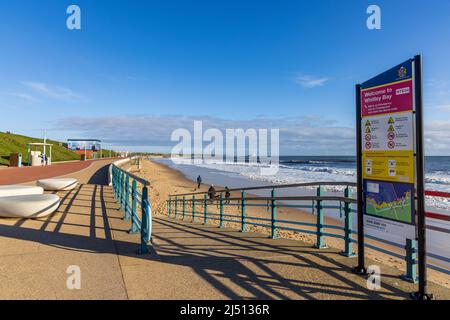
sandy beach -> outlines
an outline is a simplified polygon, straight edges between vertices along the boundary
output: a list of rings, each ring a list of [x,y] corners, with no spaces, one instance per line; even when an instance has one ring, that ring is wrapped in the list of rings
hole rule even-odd
[[[210,186],[203,184],[199,190],[195,182],[188,179],[180,172],[159,163],[152,161],[142,161],[140,171],[135,165],[131,166],[130,170],[134,173],[139,175],[151,181],[150,194],[153,215],[168,215],[167,201],[170,194],[179,194],[197,192],[206,192]],[[279,208],[277,211],[277,218],[281,220],[292,220],[312,223],[316,223],[316,215],[293,208]],[[380,262],[381,270],[383,264],[401,270],[405,270],[405,262],[392,256],[380,253],[370,249],[366,249],[366,257],[376,262]],[[279,230],[278,235],[281,237],[298,240],[313,245],[316,243],[316,236],[292,231]],[[270,218],[270,209],[264,206],[254,207],[249,206],[247,212],[247,216],[258,218]],[[444,274],[429,270],[428,280],[449,288],[450,288],[450,280],[448,276]],[[325,237],[325,244],[330,247],[340,249],[344,249],[344,242],[340,239]],[[236,221],[240,214],[238,206],[225,206],[224,210],[224,214],[236,216]],[[271,229],[263,227],[248,225],[246,229],[250,232],[254,231],[269,234]],[[342,226],[342,221],[325,217],[325,224]],[[196,209],[198,222],[203,222],[202,206],[198,204]],[[219,208],[215,203],[208,206],[208,211],[213,214],[219,212]],[[225,222],[225,226],[236,229],[240,229],[240,223],[230,222]],[[188,203],[186,206],[186,219],[192,219],[191,215],[192,207]],[[210,215],[209,223],[213,225],[219,225],[218,220],[213,220],[214,216]],[[326,232],[333,233],[340,231],[326,228]],[[259,223],[265,223],[260,221],[249,218],[248,221]],[[232,193],[231,197],[240,197],[240,193]],[[395,248],[385,247],[392,251],[399,251]],[[355,244],[352,249],[357,253],[357,247]],[[218,191],[224,186],[215,186]],[[181,204],[178,212],[181,213]],[[307,227],[301,227],[305,229],[311,229]],[[249,197],[254,195],[248,194]]]

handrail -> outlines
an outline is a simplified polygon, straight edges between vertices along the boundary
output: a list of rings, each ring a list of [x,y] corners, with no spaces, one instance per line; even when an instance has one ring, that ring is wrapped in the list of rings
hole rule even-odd
[[[114,164],[111,164],[112,185],[115,197],[120,204],[120,208],[124,213],[123,220],[127,221],[131,221],[131,228],[129,231],[130,234],[135,234],[140,233],[140,246],[137,254],[144,254],[149,252],[147,245],[151,240],[152,234],[152,218],[151,205],[148,196],[148,187],[150,183],[149,181],[126,171]],[[137,183],[142,184],[142,190],[140,193],[137,188]],[[139,205],[141,209],[141,217],[139,217],[137,206]]]
[[[450,193],[446,192],[436,191],[425,191],[425,195],[427,196],[440,197],[446,198],[450,198]]]
[[[316,201],[320,200],[325,201],[338,201],[355,204],[357,203],[357,199],[335,196],[283,196],[281,197],[246,197],[245,200],[260,201],[272,201],[277,200],[286,201],[290,200],[303,201],[307,201],[309,200]],[[239,201],[243,199],[240,197],[230,197],[225,200],[234,201]],[[201,199],[194,200],[198,202],[204,201]],[[217,198],[213,201],[220,201]],[[193,200],[184,200],[188,202]]]
[[[246,191],[253,190],[272,189],[291,188],[300,187],[323,186],[343,186],[356,187],[358,184],[351,182],[316,182],[312,183],[304,183],[294,184],[272,185],[260,186],[252,187],[238,188],[228,189],[216,190],[216,192],[223,192],[230,191],[228,192],[237,191]],[[170,194],[170,196],[180,196],[197,195],[206,194],[209,192],[205,191],[203,192],[199,192],[179,194]]]
[[[149,186],[150,184],[151,183],[147,180],[123,169],[113,164],[113,166],[117,168],[119,170],[123,172],[131,178],[135,180],[145,186]]]
[[[316,244],[317,248],[324,248],[324,237],[331,237],[345,240],[343,255],[349,257],[354,256],[352,245],[358,241],[352,237],[356,233],[353,229],[353,214],[358,212],[351,206],[358,202],[352,196],[352,191],[356,185],[352,183],[333,182],[329,183],[323,182],[317,183],[310,183],[266,186],[223,190],[216,191],[217,197],[209,199],[208,192],[203,192],[169,195],[167,208],[169,217],[179,218],[181,216],[183,220],[190,215],[193,223],[197,215],[203,217],[203,223],[207,225],[209,220],[218,221],[219,227],[224,228],[224,222],[236,223],[241,225],[241,231],[245,231],[247,225],[259,226],[271,229],[271,238],[276,238],[279,230],[284,230],[311,234],[317,237]],[[399,258],[404,258],[406,262],[406,274],[404,278],[413,282],[417,281],[417,241],[413,239],[407,239],[404,245],[367,235],[365,236],[372,241],[395,247],[394,251],[379,246],[373,243],[366,243],[365,246],[374,250]],[[317,221],[313,223],[283,219],[277,219],[277,208],[309,208],[317,217]],[[305,196],[276,196],[276,189],[292,187],[303,187],[305,186],[317,186],[317,195]],[[329,225],[324,223],[324,209],[331,209],[339,211],[344,221],[344,226]],[[324,195],[324,186],[345,186],[344,196],[334,196]],[[247,208],[267,207],[266,214],[271,215],[267,218],[257,217],[252,214],[248,215]],[[247,196],[246,190],[271,189],[271,196]],[[428,267],[437,271],[450,274],[450,270],[446,267],[429,263]],[[449,221],[449,216],[427,212],[427,217]],[[224,198],[223,194],[228,191],[241,191],[241,196],[236,196]],[[427,191],[427,195],[446,197],[450,197],[450,194],[432,191]],[[224,214],[224,207],[235,207],[239,213]],[[448,258],[433,254],[434,259],[443,262],[448,262]],[[428,229],[444,232],[450,232],[433,226],[427,226]],[[207,208],[217,206],[217,212],[212,212]],[[308,205],[295,203],[295,201],[310,203]],[[336,230],[333,232],[326,232],[327,229]],[[197,206],[203,209],[196,212]],[[398,250],[403,250],[404,254],[400,254]],[[335,204],[329,202],[338,202]]]
[[[446,221],[450,221],[450,215],[439,214],[437,213],[430,212],[426,212],[426,217],[428,218],[440,220]]]
[[[425,214],[427,218],[435,219],[440,220],[446,221],[450,221],[450,215],[440,214],[442,213],[436,213],[428,211],[426,211]],[[445,198],[450,198],[450,193],[446,192],[436,191],[425,191],[425,195],[427,196]],[[440,228],[435,227],[427,226],[427,228],[435,230]]]

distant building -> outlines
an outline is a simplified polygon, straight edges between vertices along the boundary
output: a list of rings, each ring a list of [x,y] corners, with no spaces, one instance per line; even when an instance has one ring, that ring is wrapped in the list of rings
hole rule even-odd
[[[81,155],[85,155],[85,159],[94,159],[101,158],[102,149],[101,144],[101,140],[95,139],[68,139],[67,148],[68,149],[76,153]]]

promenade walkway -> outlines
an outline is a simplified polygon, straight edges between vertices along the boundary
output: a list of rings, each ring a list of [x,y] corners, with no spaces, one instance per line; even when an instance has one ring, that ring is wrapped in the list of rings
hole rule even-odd
[[[30,181],[48,178],[74,173],[87,168],[92,164],[101,160],[88,160],[86,161],[73,161],[53,164],[49,166],[23,167],[20,168],[16,167],[1,168],[0,172],[0,185],[24,183]]]
[[[255,233],[243,233],[233,230],[182,222],[160,216],[153,218],[153,247],[150,255],[136,255],[140,236],[127,233],[131,223],[122,220],[110,186],[106,185],[107,166],[110,161],[99,161],[80,172],[68,174],[81,182],[80,186],[69,192],[61,192],[62,204],[57,213],[44,219],[28,220],[0,219],[0,299],[257,299],[405,299],[416,287],[399,279],[399,272],[382,266],[382,289],[378,291],[367,290],[365,279],[349,272],[356,260],[345,258],[333,249],[317,250],[299,241],[283,239],[267,239],[266,235]],[[69,290],[66,285],[68,277],[67,268],[74,265],[81,268],[81,290]],[[450,298],[450,290],[431,284],[429,289],[440,298]]]

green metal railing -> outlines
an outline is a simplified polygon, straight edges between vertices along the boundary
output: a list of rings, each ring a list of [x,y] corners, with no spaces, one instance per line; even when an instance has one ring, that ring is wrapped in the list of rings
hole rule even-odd
[[[352,192],[356,185],[352,183],[326,182],[269,186],[222,190],[217,191],[218,196],[211,200],[205,192],[170,195],[168,201],[168,217],[180,218],[180,205],[181,207],[181,219],[185,220],[190,217],[192,222],[197,222],[201,209],[203,213],[203,224],[208,224],[210,220],[218,222],[218,228],[224,228],[224,222],[236,223],[242,232],[246,232],[248,224],[269,229],[271,238],[277,238],[280,230],[292,231],[314,235],[316,239],[315,248],[325,248],[325,237],[343,239],[343,246],[342,255],[349,257],[355,256],[352,245],[358,241],[353,237],[357,232],[353,228],[354,214],[358,212],[353,207],[357,202],[352,196]],[[364,236],[371,241],[366,241],[365,246],[379,252],[403,259],[406,263],[406,273],[403,278],[413,282],[417,282],[417,242],[413,239],[407,239],[404,245],[377,238],[369,235]],[[286,208],[307,209],[317,216],[314,223],[296,220],[278,219],[277,208]],[[308,196],[276,196],[276,190],[283,188],[295,188],[297,187],[316,187],[316,195]],[[325,210],[334,210],[339,212],[343,222],[342,226],[324,223]],[[342,187],[344,190],[342,195],[334,196],[325,195],[324,186]],[[270,197],[248,196],[246,191],[270,189]],[[263,215],[259,209],[259,216],[249,215],[249,210],[253,207],[267,208]],[[234,192],[240,192],[240,196],[224,198],[225,191]],[[440,268],[434,265],[428,265],[432,269],[449,274],[449,270],[445,268]],[[225,213],[224,207],[232,207],[238,209],[235,214]],[[445,262],[449,262],[447,258],[434,255],[434,258]],[[386,249],[393,246],[397,252]],[[375,243],[385,244],[384,249]],[[215,206],[216,210],[212,211],[208,208]],[[186,210],[189,205],[190,210]]]
[[[140,254],[144,254],[149,252],[147,244],[151,241],[152,231],[152,219],[151,206],[148,197],[148,186],[151,184],[146,180],[124,170],[113,164],[112,163],[111,173],[112,184],[116,200],[118,201],[124,214],[123,219],[132,223],[129,232],[131,234],[136,234],[140,233],[140,244],[138,252]],[[142,186],[141,192],[138,191],[138,184]],[[139,210],[141,214],[139,216]]]

